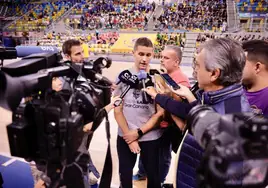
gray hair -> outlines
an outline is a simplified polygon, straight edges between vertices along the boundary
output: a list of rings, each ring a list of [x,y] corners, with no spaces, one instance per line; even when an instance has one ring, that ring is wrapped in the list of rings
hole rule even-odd
[[[179,64],[181,62],[182,58],[182,52],[181,47],[173,45],[169,45],[165,46],[164,50],[173,50],[176,54],[179,60]]]
[[[241,44],[229,38],[221,38],[217,39],[211,40],[207,42],[200,46],[199,52],[201,52],[201,50],[205,50],[205,66],[208,71],[212,71],[216,69],[220,69],[221,73],[218,79],[220,85],[228,86],[229,85],[240,82],[242,78],[242,73],[246,62],[246,58]]]

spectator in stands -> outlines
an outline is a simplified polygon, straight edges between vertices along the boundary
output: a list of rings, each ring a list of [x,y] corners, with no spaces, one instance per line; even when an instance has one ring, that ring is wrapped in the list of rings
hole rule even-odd
[[[267,101],[268,93],[268,81],[267,83],[268,77],[268,43],[264,41],[258,40],[251,40],[243,43],[243,48],[245,51],[247,59],[245,67],[243,73],[243,78],[242,80],[246,90],[246,95],[248,99],[250,104],[259,114],[263,114],[264,116],[268,117],[268,99]]]
[[[179,29],[183,29],[190,30],[194,29],[205,30],[220,30],[220,28],[223,24],[223,21],[227,19],[226,10],[226,5],[225,1],[212,0],[202,1],[195,2],[186,1],[182,4],[176,5],[177,4],[165,5],[163,14],[158,19],[164,29],[172,29],[170,28]]]

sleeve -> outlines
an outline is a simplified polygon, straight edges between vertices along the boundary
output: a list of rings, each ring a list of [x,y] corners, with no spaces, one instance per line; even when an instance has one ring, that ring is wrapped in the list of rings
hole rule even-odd
[[[193,107],[198,104],[198,102],[197,100],[191,103],[188,103],[177,101],[168,96],[164,95],[157,94],[156,99],[155,97],[155,102],[157,103],[163,108],[172,114],[184,120],[186,119],[189,112],[192,108]]]

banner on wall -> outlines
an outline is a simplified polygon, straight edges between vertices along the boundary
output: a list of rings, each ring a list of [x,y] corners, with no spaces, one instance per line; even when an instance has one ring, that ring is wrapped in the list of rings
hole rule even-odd
[[[250,17],[257,18],[263,18],[268,17],[268,13],[239,13],[239,17],[242,18],[252,18]]]
[[[124,34],[125,33],[121,34],[118,40],[116,42],[111,48],[111,52],[114,53],[131,53],[133,50],[134,45],[137,39],[141,37],[145,37],[149,38],[152,42],[154,44],[156,40],[156,34],[149,34],[145,33],[141,34],[128,33]]]

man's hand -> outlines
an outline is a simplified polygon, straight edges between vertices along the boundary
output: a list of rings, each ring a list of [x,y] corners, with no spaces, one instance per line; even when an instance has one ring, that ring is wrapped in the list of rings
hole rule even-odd
[[[149,87],[148,87],[144,89],[141,89],[144,91],[154,99],[156,97],[157,93],[155,88],[151,86]]]
[[[115,96],[113,97],[112,98],[110,104],[114,106],[116,101],[122,101],[122,97],[121,99],[120,96]]]
[[[44,181],[40,179],[41,180],[37,180],[39,181],[35,184],[34,188],[45,188],[46,187]]]
[[[56,91],[57,91],[57,92],[62,90],[63,84],[61,80],[57,77],[54,77],[52,80],[52,89]]]
[[[92,129],[93,122],[91,122],[89,123],[85,125],[84,124],[83,131],[88,133],[92,133],[91,129]]]
[[[174,90],[173,87],[170,86],[171,91],[176,94],[183,98],[185,98],[189,101],[187,102],[192,102],[196,100],[196,99],[188,87],[185,86],[180,84],[179,87],[180,85],[180,89]]]
[[[162,115],[164,115],[165,109],[163,109],[160,105],[156,104],[156,113]]]
[[[109,104],[106,106],[105,107],[106,112],[109,113],[112,109],[116,107],[115,104],[115,102],[121,103],[120,105],[122,105],[122,97],[121,99],[120,96],[114,96],[116,97],[112,97],[110,104]]]
[[[138,139],[139,137],[137,130],[132,130],[128,132],[128,133],[123,136],[123,137],[127,144],[129,144]]]
[[[111,91],[114,92],[112,91],[116,90],[117,86],[114,82],[111,86]]]
[[[139,146],[138,141],[135,141],[131,143],[130,142],[129,147],[132,153],[137,154],[139,154],[141,150]]]
[[[172,93],[171,89],[168,88],[170,87],[167,87],[163,86],[160,82],[156,82],[156,90],[159,94],[168,95]]]

